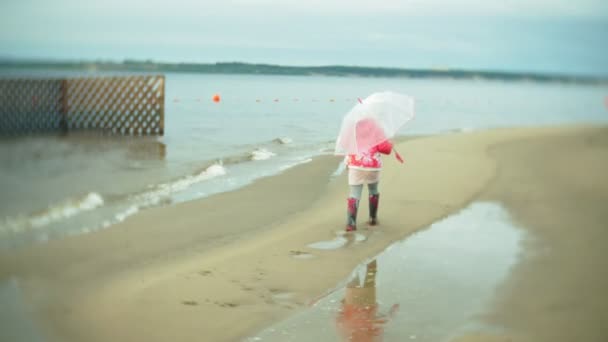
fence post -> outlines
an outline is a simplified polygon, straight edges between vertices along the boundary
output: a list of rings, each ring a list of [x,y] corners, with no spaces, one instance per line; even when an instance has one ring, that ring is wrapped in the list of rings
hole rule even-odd
[[[61,134],[67,134],[68,130],[67,114],[68,112],[68,94],[67,80],[63,79],[60,85],[60,97],[61,95],[60,104],[60,108],[59,112],[60,118],[59,128]]]

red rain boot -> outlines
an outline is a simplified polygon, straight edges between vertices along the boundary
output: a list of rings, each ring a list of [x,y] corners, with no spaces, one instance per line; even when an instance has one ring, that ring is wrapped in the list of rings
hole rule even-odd
[[[370,224],[368,225],[374,226],[378,224],[377,215],[378,208],[379,202],[379,194],[374,194],[376,195],[370,195],[369,198],[369,214],[370,218],[368,223]]]
[[[352,197],[347,199],[348,206],[347,207],[347,223],[346,228],[345,228],[347,232],[354,231],[356,230],[356,219],[358,208],[359,200],[357,200],[357,199]]]

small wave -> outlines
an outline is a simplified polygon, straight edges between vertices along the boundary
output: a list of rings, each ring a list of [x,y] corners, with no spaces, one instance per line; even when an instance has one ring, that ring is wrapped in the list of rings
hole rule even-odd
[[[97,193],[92,192],[82,197],[74,199],[69,199],[56,205],[49,206],[49,208],[43,211],[13,218],[6,218],[0,225],[0,233],[5,232],[16,232],[43,227],[51,223],[72,217],[82,212],[95,209],[103,205],[104,201],[103,197]]]
[[[171,202],[171,195],[187,189],[193,185],[219,176],[225,175],[227,172],[223,165],[219,164],[213,164],[198,174],[184,177],[171,182],[161,184],[154,186],[152,190],[132,196],[129,200],[134,204],[122,211],[114,215],[114,220],[107,220],[102,223],[102,227],[104,228],[116,223],[120,222],[137,213],[142,209],[163,204],[167,204]]]
[[[293,143],[293,140],[291,138],[287,137],[281,137],[274,139],[273,142],[284,145]]]
[[[266,160],[271,158],[276,155],[276,154],[268,150],[261,148],[254,150],[250,155],[251,160],[257,161],[262,160]]]
[[[187,176],[171,183],[167,183],[159,185],[160,191],[170,193],[181,191],[186,189],[192,185],[215,177],[224,175],[226,174],[226,170],[223,165],[217,164],[213,164],[198,174],[193,176]]]
[[[139,212],[139,207],[134,205],[130,207],[124,211],[117,214],[115,216],[116,221],[119,222],[124,221],[126,218]],[[109,222],[107,223],[107,225],[105,221],[103,227],[109,226],[110,224]]]
[[[220,164],[213,164],[198,174],[194,175],[190,175],[176,180],[172,182],[157,185],[155,189],[138,195],[134,197],[136,203],[139,208],[161,204],[161,202],[170,197],[170,195],[187,189],[193,185],[216,177],[224,175],[227,173],[225,167]]]

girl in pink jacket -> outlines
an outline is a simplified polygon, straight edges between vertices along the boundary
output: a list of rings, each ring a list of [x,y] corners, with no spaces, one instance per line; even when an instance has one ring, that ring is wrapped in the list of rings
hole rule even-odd
[[[347,202],[347,220],[346,231],[352,231],[356,230],[356,220],[358,208],[364,183],[368,185],[369,197],[369,219],[368,223],[373,226],[378,223],[377,216],[379,201],[379,195],[378,186],[380,174],[382,167],[381,154],[389,155],[393,150],[393,145],[390,141],[386,139],[362,153],[346,155],[345,161],[348,169],[348,181],[350,188],[350,192]],[[377,136],[384,133],[370,120],[363,120],[357,124],[357,134],[360,136],[364,134]],[[397,159],[401,162],[403,161],[397,152],[396,155]]]

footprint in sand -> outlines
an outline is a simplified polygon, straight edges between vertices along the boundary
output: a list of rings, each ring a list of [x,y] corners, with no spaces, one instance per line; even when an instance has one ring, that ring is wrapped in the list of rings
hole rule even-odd
[[[239,304],[230,302],[218,302],[216,301],[213,303],[221,307],[228,308],[234,308],[239,306]]]
[[[256,275],[254,275],[254,280],[258,281],[263,280],[266,274],[263,269],[256,268],[255,270]]]
[[[277,305],[281,306],[285,308],[292,309],[298,307],[299,303],[294,301],[295,293],[276,288],[269,288],[264,291],[263,289],[264,293],[259,293],[258,296],[261,299],[267,304],[272,305]]]
[[[184,305],[193,306],[197,306],[198,304],[198,302],[193,300],[185,300],[181,302]]]
[[[296,259],[311,259],[315,257],[313,254],[297,250],[291,250],[289,253],[291,257],[295,258]]]
[[[295,294],[290,292],[279,292],[272,293],[271,297],[273,304],[277,304],[285,308],[292,309],[298,306],[294,303],[293,299]]]

